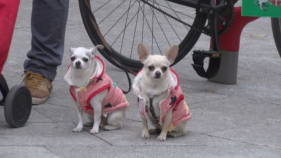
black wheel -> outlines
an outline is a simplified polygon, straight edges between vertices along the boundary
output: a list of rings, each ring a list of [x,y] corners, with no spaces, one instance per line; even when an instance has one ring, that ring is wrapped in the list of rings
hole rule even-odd
[[[149,48],[152,54],[163,54],[171,45],[179,45],[179,53],[174,64],[178,62],[186,55],[187,55],[197,41],[206,22],[207,17],[206,14],[198,12],[195,15],[198,0],[185,0],[185,4],[188,1],[190,7],[179,4],[175,4],[181,2],[174,0],[175,3],[166,0],[99,0],[79,0],[80,10],[84,25],[90,38],[95,45],[100,44],[105,45],[105,49],[99,51],[106,59],[117,67],[122,68],[116,62],[116,60],[122,64],[123,66],[136,72],[143,67],[139,61],[136,51],[136,46],[140,41]]]
[[[0,100],[0,105],[2,105],[5,101],[5,99],[9,91],[9,89],[6,81],[3,75],[1,73],[0,75],[0,90],[2,94],[2,98],[3,97],[1,101]]]
[[[7,122],[10,126],[15,128],[22,127],[27,121],[30,115],[32,106],[31,94],[27,88],[23,86],[18,85],[13,87],[12,87],[6,97],[6,99],[4,105],[4,110],[5,118]]]
[[[273,34],[276,46],[280,56],[281,58],[281,18],[272,18],[271,21]]]

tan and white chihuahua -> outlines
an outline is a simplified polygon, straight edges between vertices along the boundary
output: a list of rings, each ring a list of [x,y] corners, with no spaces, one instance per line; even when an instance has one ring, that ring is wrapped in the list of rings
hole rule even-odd
[[[87,49],[82,47],[74,48],[70,48],[70,55],[71,63],[69,67],[67,72],[64,77],[65,81],[70,85],[70,93],[73,98],[77,104],[75,107],[78,115],[79,120],[76,128],[73,129],[73,132],[78,132],[82,131],[84,125],[88,126],[92,126],[90,133],[93,134],[97,134],[99,131],[99,126],[106,130],[113,130],[118,129],[122,127],[126,109],[129,105],[121,89],[117,87],[115,83],[111,79],[105,72],[105,65],[102,59],[96,55],[97,50],[105,48],[101,45],[97,45],[95,48]],[[83,112],[89,115],[90,122],[83,124],[83,118],[82,116]]]
[[[187,104],[185,103],[183,94],[179,86],[179,79],[175,71],[169,67],[175,60],[177,56],[179,48],[175,45],[168,50],[164,56],[160,55],[151,55],[148,49],[140,42],[137,49],[139,55],[140,61],[144,64],[143,68],[137,75],[134,80],[133,85],[133,89],[134,93],[138,96],[138,106],[142,121],[143,128],[141,136],[143,138],[149,138],[149,134],[160,134],[157,139],[160,141],[166,140],[167,135],[173,137],[183,136],[187,134],[186,123],[191,117]],[[147,120],[149,120],[155,128],[155,129],[148,130],[148,125]]]

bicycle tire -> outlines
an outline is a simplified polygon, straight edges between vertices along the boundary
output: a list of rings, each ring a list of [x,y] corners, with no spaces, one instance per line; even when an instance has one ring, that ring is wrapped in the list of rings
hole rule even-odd
[[[271,22],[273,34],[274,40],[278,51],[281,58],[281,18],[271,18]]]
[[[137,72],[143,67],[142,63],[139,60],[131,59],[119,53],[107,43],[100,30],[96,22],[96,19],[91,8],[91,5],[89,0],[79,0],[79,6],[81,15],[84,25],[85,28],[90,38],[94,45],[101,44],[105,46],[106,47],[102,50],[98,50],[104,58],[117,67],[121,69],[128,69]],[[195,15],[195,17],[192,26],[189,31],[185,37],[179,45],[179,52],[177,57],[173,65],[177,63],[186,56],[196,43],[202,33],[198,30],[202,29],[205,23],[206,23],[207,17],[204,13],[199,13]]]

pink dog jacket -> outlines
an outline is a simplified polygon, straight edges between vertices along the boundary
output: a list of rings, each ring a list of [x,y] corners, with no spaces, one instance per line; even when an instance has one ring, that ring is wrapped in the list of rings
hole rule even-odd
[[[189,109],[184,99],[184,95],[179,85],[179,78],[177,74],[174,70],[170,68],[170,69],[172,73],[172,78],[174,81],[174,85],[177,85],[175,86],[170,86],[168,95],[167,95],[165,99],[160,102],[161,111],[161,115],[160,122],[159,123],[163,124],[166,115],[169,110],[172,109],[172,118],[171,122],[169,126],[169,131],[171,131],[181,123],[184,121],[191,119],[191,115],[189,111]],[[138,106],[140,114],[145,118],[147,116],[153,119],[149,111],[149,107],[148,102],[143,99],[141,99],[139,94],[138,102]],[[142,69],[137,75],[135,79],[137,82],[134,83],[133,87],[136,87],[140,88],[139,85],[139,81],[140,83],[143,74],[142,73]]]
[[[92,78],[90,80],[88,85],[84,87],[78,88],[74,86],[70,86],[70,93],[72,97],[80,106],[82,110],[86,113],[91,116],[93,116],[93,109],[91,105],[90,104],[91,99],[96,95],[106,89],[108,90],[108,92],[105,98],[102,103],[102,113],[109,113],[115,111],[119,109],[126,108],[130,105],[129,104],[126,100],[125,96],[122,91],[111,79],[104,71],[105,71],[105,67],[104,63],[101,58],[95,55],[95,59],[100,66],[101,70],[99,74]]]

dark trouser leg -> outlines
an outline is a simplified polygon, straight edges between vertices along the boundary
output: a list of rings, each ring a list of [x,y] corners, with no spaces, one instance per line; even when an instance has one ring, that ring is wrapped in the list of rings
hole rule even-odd
[[[32,39],[31,50],[27,54],[28,59],[24,63],[24,67],[25,71],[30,71],[41,74],[52,81],[55,79],[56,75],[57,66],[61,64],[64,51],[64,41],[65,35],[66,25],[68,14],[69,0],[33,0],[33,7],[32,11],[31,24]]]

